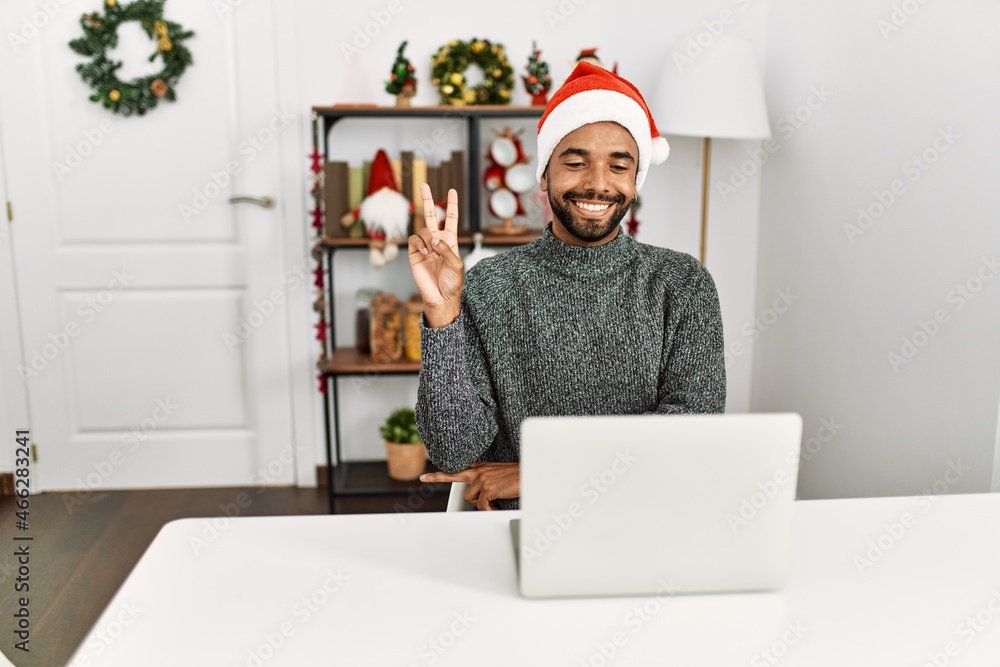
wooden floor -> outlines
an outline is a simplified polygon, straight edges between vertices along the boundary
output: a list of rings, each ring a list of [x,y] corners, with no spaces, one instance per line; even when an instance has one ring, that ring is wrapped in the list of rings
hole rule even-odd
[[[15,593],[18,565],[14,553],[16,546],[26,542],[13,542],[15,512],[14,497],[0,497],[0,535],[4,536],[0,551],[0,651],[17,666],[51,667],[65,664],[162,526],[177,518],[222,516],[225,508],[235,507],[241,516],[261,516],[327,514],[328,505],[324,489],[266,488],[237,488],[94,492],[86,498],[74,493],[45,493],[30,497],[29,531],[17,534],[34,536],[30,544],[30,592]],[[405,495],[338,498],[336,513],[392,512]],[[30,597],[30,654],[12,649],[15,602],[22,595]],[[448,496],[440,495],[429,498],[420,507],[420,511],[444,511]],[[252,499],[248,506],[240,509],[234,501],[242,491]]]

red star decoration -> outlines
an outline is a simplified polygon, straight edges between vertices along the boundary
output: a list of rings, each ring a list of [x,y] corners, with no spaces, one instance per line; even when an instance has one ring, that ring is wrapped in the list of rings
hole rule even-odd
[[[319,287],[323,287],[323,267],[318,265],[314,271],[314,286]]]
[[[312,225],[316,230],[322,229],[323,225],[323,212],[320,208],[316,208],[311,211],[313,218]]]
[[[315,326],[317,331],[316,338],[318,340],[324,342],[327,340],[326,325],[325,321],[319,321]]]
[[[323,168],[321,162],[323,155],[315,149],[312,153],[307,156],[312,159],[311,171],[315,173],[321,172]]]
[[[627,229],[630,236],[634,236],[637,234],[640,223],[640,221],[633,216],[632,216],[627,223]]]
[[[325,394],[327,393],[327,384],[325,375],[321,373],[317,377],[319,383],[318,388],[320,393]]]

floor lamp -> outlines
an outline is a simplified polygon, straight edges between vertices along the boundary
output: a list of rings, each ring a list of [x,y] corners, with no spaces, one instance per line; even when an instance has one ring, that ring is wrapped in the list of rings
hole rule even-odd
[[[695,57],[688,53],[690,42],[684,44],[679,40],[671,47],[669,60],[663,68],[651,109],[661,134],[703,137],[700,262],[706,262],[709,182],[712,138],[741,139],[761,139],[771,136],[762,83],[752,43],[734,37],[720,36]]]

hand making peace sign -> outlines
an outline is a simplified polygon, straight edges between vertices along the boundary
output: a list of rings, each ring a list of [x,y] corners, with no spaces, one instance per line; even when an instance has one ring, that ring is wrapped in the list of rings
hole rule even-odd
[[[460,313],[461,293],[464,280],[464,265],[459,253],[457,241],[458,217],[458,198],[456,190],[450,189],[448,193],[444,228],[440,229],[435,203],[429,186],[423,182],[421,189],[425,227],[408,239],[408,256],[414,280],[423,300],[425,316],[428,326],[435,328],[446,326],[454,321]]]

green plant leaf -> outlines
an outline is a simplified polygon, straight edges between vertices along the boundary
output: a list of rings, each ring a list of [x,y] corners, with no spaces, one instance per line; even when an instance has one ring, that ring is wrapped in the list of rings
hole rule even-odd
[[[410,408],[401,408],[391,413],[380,427],[380,433],[384,440],[394,443],[401,444],[421,443],[421,439],[416,425],[414,409]]]

